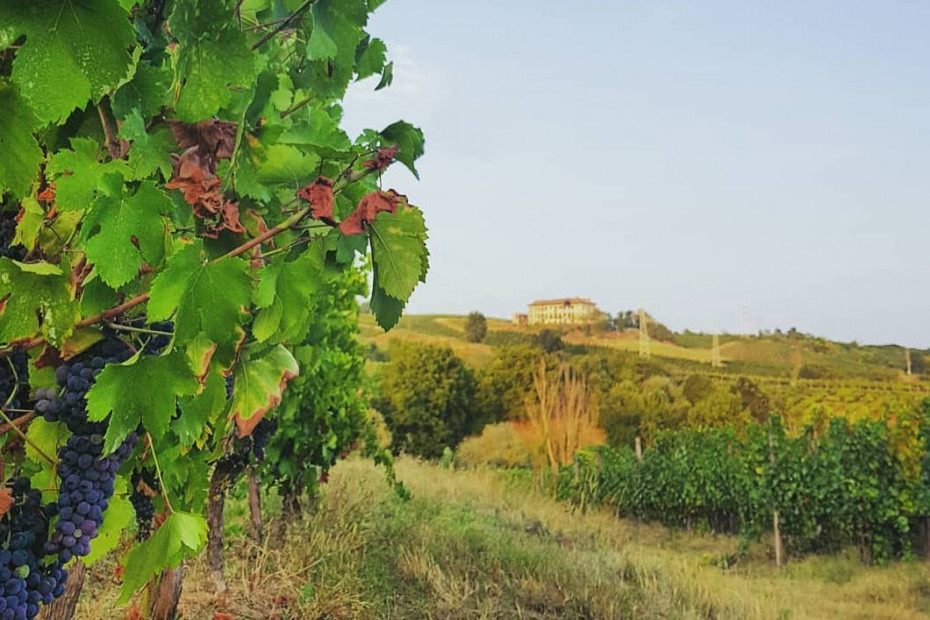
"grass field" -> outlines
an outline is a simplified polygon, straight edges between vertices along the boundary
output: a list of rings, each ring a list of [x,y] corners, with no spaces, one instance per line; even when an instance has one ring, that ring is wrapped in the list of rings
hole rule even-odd
[[[406,619],[612,619],[616,618],[675,619],[913,619],[930,617],[930,566],[917,562],[867,568],[849,557],[807,558],[776,572],[761,545],[734,565],[736,539],[683,533],[619,520],[604,511],[573,515],[566,507],[533,492],[528,478],[491,471],[451,471],[408,459],[398,461],[398,473],[415,495],[411,502],[402,502],[389,490],[380,471],[360,459],[338,464],[317,507],[300,521],[283,524],[273,516],[267,525],[274,534],[262,547],[253,546],[243,532],[244,506],[234,501],[227,513],[227,593],[218,599],[207,586],[211,582],[201,560],[188,565],[180,610],[186,620],[212,620],[219,611],[241,620]],[[112,560],[93,568],[93,596],[85,596],[76,616],[83,620],[110,620],[125,616],[114,604],[117,594]]]

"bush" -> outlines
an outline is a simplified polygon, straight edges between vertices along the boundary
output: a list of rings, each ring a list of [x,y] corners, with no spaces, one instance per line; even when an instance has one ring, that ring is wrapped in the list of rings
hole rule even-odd
[[[537,338],[537,343],[542,349],[548,353],[552,353],[564,349],[564,344],[558,332],[548,329],[543,329],[539,334]]]
[[[487,322],[484,315],[476,311],[470,313],[467,317],[464,333],[466,341],[475,343],[479,343],[483,341],[487,334]]]
[[[507,346],[497,349],[495,357],[481,374],[478,392],[478,400],[482,416],[486,422],[491,423],[507,420],[521,420],[526,418],[525,403],[533,388],[533,373],[537,366],[539,358],[544,356],[537,347],[525,346]],[[550,368],[554,368],[554,360],[549,356],[546,363]]]
[[[455,462],[460,465],[471,467],[484,465],[507,468],[530,467],[532,460],[531,446],[511,422],[503,422],[485,426],[480,435],[467,438],[459,445],[455,457]]]
[[[472,372],[450,347],[408,343],[393,345],[390,354],[390,361],[385,367],[380,378],[380,396],[375,402],[376,408],[383,414],[386,424],[392,435],[392,448],[395,453],[404,452],[428,458],[440,458],[445,447],[454,448],[467,435],[478,430],[478,413],[475,404],[475,380]]]

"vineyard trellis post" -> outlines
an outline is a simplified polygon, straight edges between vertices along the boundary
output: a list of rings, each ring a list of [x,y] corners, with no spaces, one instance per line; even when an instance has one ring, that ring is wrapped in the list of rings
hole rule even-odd
[[[776,506],[774,494],[773,495],[773,541],[775,552],[775,556],[776,566],[780,568],[783,564],[783,546],[780,529],[779,512]],[[770,465],[774,466],[775,462],[775,456],[771,434],[770,430],[768,434],[769,454]]]

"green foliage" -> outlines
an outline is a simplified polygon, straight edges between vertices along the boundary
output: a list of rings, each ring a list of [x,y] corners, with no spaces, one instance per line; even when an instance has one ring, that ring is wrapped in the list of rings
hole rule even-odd
[[[700,374],[688,375],[682,386],[682,394],[692,405],[706,398],[710,394],[713,389],[713,380],[706,375]]]
[[[479,312],[472,312],[467,316],[464,331],[466,341],[470,342],[479,343],[483,341],[487,335],[487,321],[485,316]]]
[[[414,289],[429,271],[424,214],[399,193],[381,191],[381,171],[396,160],[416,175],[416,160],[425,152],[422,131],[403,120],[350,138],[342,128],[342,100],[351,81],[380,75],[382,87],[392,80],[386,45],[366,32],[369,16],[379,2],[323,0],[311,3],[221,0],[167,0],[163,2],[12,0],[0,3],[0,203],[19,214],[16,238],[28,251],[23,261],[0,258],[0,363],[18,346],[51,345],[43,357],[51,363],[79,353],[102,335],[104,322],[139,353],[124,363],[107,366],[94,380],[87,397],[90,420],[106,421],[105,450],[111,450],[137,429],[141,444],[122,469],[116,487],[126,490],[132,470],[159,462],[163,496],[154,500],[169,516],[148,541],[130,550],[125,558],[124,601],[161,570],[199,551],[203,544],[207,486],[213,464],[264,416],[277,417],[281,436],[269,448],[264,474],[290,492],[312,491],[333,462],[361,439],[377,462],[390,466],[390,457],[374,441],[362,384],[364,357],[357,341],[358,296],[366,292],[365,264],[372,273],[371,307],[381,325],[394,326]],[[1,454],[7,473],[30,472],[54,495],[55,475],[37,450],[14,450],[9,442]],[[102,551],[115,542],[127,521],[125,506],[113,499],[114,515],[101,530]],[[171,320],[174,334],[149,351],[154,335],[145,325]],[[41,422],[35,436],[60,440],[63,425]],[[388,209],[361,208],[384,195],[392,197]],[[41,373],[31,371],[33,387],[54,385]],[[234,376],[231,399],[226,398],[224,382]]]
[[[537,336],[537,343],[545,352],[550,353],[562,350],[564,348],[564,344],[559,333],[557,331],[549,329],[542,329]]]
[[[481,373],[478,380],[477,399],[483,418],[490,423],[506,420],[521,420],[526,418],[525,404],[533,389],[533,373],[538,369],[539,359],[543,354],[537,347],[525,346],[507,346],[497,349],[495,357]],[[547,358],[547,365],[554,369],[555,365],[551,358]]]
[[[729,428],[659,432],[639,463],[630,447],[600,448],[598,458],[579,453],[574,466],[566,467],[560,472],[559,497],[578,504],[603,503],[612,506],[619,515],[660,522],[669,525],[740,534],[750,541],[771,527],[774,511],[778,510],[781,532],[791,553],[832,552],[847,546],[857,546],[865,560],[881,561],[910,554],[912,524],[929,513],[925,488],[928,472],[927,416],[930,406],[925,404],[919,412],[888,419],[848,421],[836,417],[822,431],[810,426],[797,435],[788,435],[780,418],[774,416],[763,423],[749,423],[740,434]]]
[[[392,447],[395,452],[405,452],[429,458],[440,458],[445,447],[454,448],[466,435],[478,431],[478,413],[475,406],[475,379],[471,370],[448,347],[402,343],[391,348],[390,360],[380,375],[380,394],[375,402],[376,408],[381,412],[392,435]]]
[[[365,291],[365,278],[361,271],[353,269],[344,272],[328,273],[310,300],[308,308],[315,319],[294,351],[302,373],[291,382],[275,415],[279,428],[269,441],[267,461],[262,465],[265,476],[277,484],[281,494],[314,493],[318,488],[320,477],[331,468],[338,458],[365,435],[369,422],[364,394],[364,349],[358,341],[358,305],[355,297]]]

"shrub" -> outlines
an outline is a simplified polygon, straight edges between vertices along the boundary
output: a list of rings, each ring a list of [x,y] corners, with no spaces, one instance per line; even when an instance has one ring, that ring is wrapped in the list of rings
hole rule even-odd
[[[390,361],[385,367],[380,378],[380,395],[374,405],[383,414],[386,424],[392,435],[392,448],[395,453],[405,452],[428,458],[440,458],[445,447],[454,448],[467,435],[478,430],[478,418],[475,403],[475,380],[472,372],[450,347],[408,343],[393,345],[390,354]]]
[[[465,338],[468,342],[479,343],[483,341],[487,334],[487,322],[485,316],[479,312],[475,311],[470,313],[467,317],[464,334]]]

